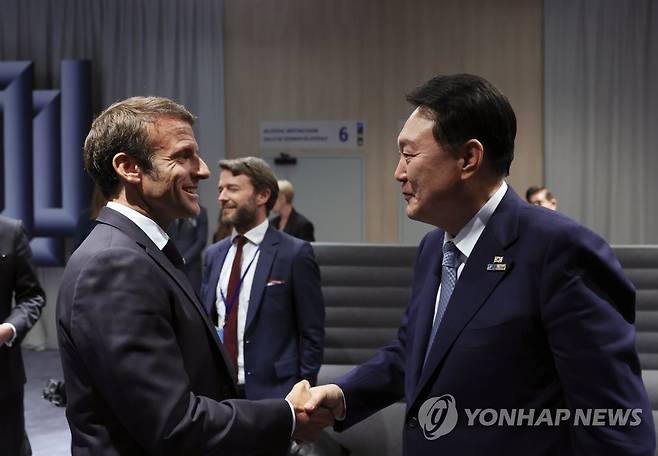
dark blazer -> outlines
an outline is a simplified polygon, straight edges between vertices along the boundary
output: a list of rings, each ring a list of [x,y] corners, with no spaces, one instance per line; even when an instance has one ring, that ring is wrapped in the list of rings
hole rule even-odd
[[[69,260],[64,273],[57,306],[58,338],[67,392],[67,417],[71,430],[73,455],[92,454],[115,455],[155,454],[159,455],[244,454],[264,455],[284,453],[290,438],[292,422],[290,406],[283,400],[252,402],[225,399],[235,397],[236,391],[223,349],[188,280],[135,224],[122,215],[105,207],[99,215],[98,224]]]
[[[407,406],[403,437],[404,454],[418,456],[443,454],[476,455],[654,455],[655,439],[651,409],[641,377],[641,371],[634,344],[635,291],[608,245],[597,235],[556,212],[526,204],[510,189],[494,212],[459,277],[426,364],[423,368],[440,278],[444,232],[438,229],[426,235],[419,247],[411,300],[396,340],[376,354],[371,360],[337,381],[346,396],[347,420],[340,426],[348,426],[404,396]],[[562,425],[489,425],[492,414],[469,425],[466,410],[536,409],[535,421],[542,410],[571,409],[598,409],[641,409],[641,422],[636,426],[570,426],[575,421],[562,421]],[[431,399],[450,394],[453,400],[444,396],[439,409]],[[427,410],[436,412],[428,418]]]
[[[314,233],[314,225],[306,217],[299,213],[293,208],[285,227],[282,231],[292,236],[309,242],[315,242]],[[271,224],[276,228],[278,228],[281,218],[280,216],[277,216],[272,219]]]
[[[0,397],[5,393],[12,393],[21,390],[26,380],[20,345],[25,336],[39,318],[46,302],[45,294],[38,281],[35,269],[31,261],[32,256],[27,237],[20,221],[0,216],[0,323],[11,323],[16,329],[16,337],[11,347],[0,344]],[[12,307],[12,300],[15,296],[16,305]]]
[[[202,267],[201,254],[206,245],[208,234],[208,228],[207,211],[202,206],[200,214],[195,218],[193,223],[188,219],[184,219],[180,224],[178,220],[173,222],[169,228],[168,233],[173,240],[181,255],[185,261],[184,270],[193,286],[198,293],[201,287],[202,273]]]
[[[245,387],[246,397],[252,399],[283,397],[298,380],[307,379],[311,384],[315,384],[323,356],[325,310],[320,284],[320,273],[310,244],[282,233],[270,225],[262,243],[251,290],[244,337]],[[208,247],[204,259],[204,278],[202,288],[202,298],[205,309],[210,315],[216,302],[216,289],[223,263],[231,244],[230,237]]]

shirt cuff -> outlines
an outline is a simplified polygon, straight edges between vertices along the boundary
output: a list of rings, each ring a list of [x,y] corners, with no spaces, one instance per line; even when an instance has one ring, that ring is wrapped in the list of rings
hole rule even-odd
[[[294,433],[296,429],[296,416],[294,407],[291,401],[287,399],[284,400],[288,403],[288,404],[291,410],[292,416],[292,425],[291,438]]]
[[[6,322],[5,324],[9,325],[12,330],[13,334],[12,338],[4,344],[7,345],[5,346],[11,347],[16,339],[17,333],[15,326],[11,323]]]

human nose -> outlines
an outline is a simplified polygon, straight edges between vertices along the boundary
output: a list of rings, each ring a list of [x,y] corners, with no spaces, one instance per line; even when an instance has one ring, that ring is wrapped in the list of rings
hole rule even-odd
[[[198,178],[202,179],[206,179],[210,176],[210,172],[208,167],[204,160],[203,159],[199,157],[199,168],[196,174]]]
[[[406,173],[407,171],[406,166],[406,162],[402,156],[400,156],[400,158],[396,168],[394,172],[394,178],[398,181],[402,182],[406,181]]]

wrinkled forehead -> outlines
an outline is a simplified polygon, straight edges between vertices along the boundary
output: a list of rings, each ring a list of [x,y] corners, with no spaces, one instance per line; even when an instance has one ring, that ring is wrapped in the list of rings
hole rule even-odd
[[[154,147],[165,145],[173,141],[179,142],[184,141],[193,142],[196,146],[196,141],[192,125],[184,119],[170,116],[159,116],[146,121],[146,127],[150,140]]]

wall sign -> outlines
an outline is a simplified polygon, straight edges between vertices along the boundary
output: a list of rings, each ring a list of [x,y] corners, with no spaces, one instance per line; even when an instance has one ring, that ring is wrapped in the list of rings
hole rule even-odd
[[[264,121],[260,123],[260,149],[276,149],[280,150],[293,149],[360,149],[364,144],[364,135],[365,125],[364,121],[347,120],[337,121]]]

